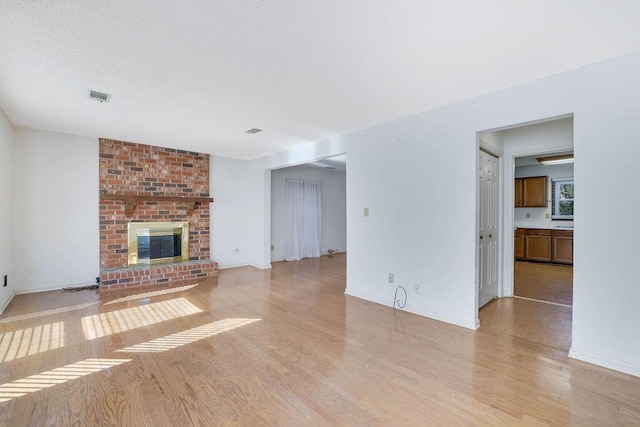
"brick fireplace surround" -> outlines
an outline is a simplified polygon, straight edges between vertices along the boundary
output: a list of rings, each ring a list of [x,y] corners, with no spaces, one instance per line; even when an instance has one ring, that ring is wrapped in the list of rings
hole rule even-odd
[[[176,281],[193,280],[217,274],[217,263],[210,259],[209,236],[209,203],[197,203],[189,216],[185,203],[170,201],[139,201],[130,219],[126,216],[124,200],[105,200],[101,197],[99,210],[100,232],[100,270],[101,290],[107,290],[145,285],[159,284]],[[99,139],[99,195],[209,197],[209,156],[205,154],[106,139]],[[128,250],[127,223],[132,222],[168,222],[173,221],[189,221],[189,262],[131,268],[127,268]]]

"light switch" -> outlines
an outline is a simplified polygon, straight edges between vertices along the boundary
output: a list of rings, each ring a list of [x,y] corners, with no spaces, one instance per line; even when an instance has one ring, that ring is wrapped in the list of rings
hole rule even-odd
[[[363,212],[365,217],[368,217],[369,215],[369,209],[368,207],[364,207],[364,212]]]
[[[545,213],[545,219],[550,219],[550,213]]]

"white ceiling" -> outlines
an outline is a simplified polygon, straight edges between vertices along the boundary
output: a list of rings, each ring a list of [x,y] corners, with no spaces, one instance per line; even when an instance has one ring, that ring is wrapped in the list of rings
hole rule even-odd
[[[393,0],[251,1],[85,0],[81,1],[0,0],[0,105],[14,125],[75,134],[113,138],[248,159],[288,149],[296,145],[321,140],[640,49],[640,0],[538,0],[534,1],[462,0]],[[111,102],[102,104],[87,98],[89,88],[112,94]],[[243,132],[255,127],[265,131],[251,136]]]
[[[540,154],[529,156],[515,158],[515,168],[521,167],[534,166],[542,166],[542,164],[538,162],[537,158],[552,156],[557,156],[567,154],[574,154],[570,150],[565,152],[557,152],[546,154]]]

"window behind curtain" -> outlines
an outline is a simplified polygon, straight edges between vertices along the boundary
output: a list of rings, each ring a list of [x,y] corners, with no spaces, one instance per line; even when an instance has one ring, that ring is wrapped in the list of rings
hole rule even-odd
[[[305,258],[320,257],[321,223],[321,183],[290,179],[286,179],[286,202],[288,206],[288,216],[287,251],[285,255],[285,260],[290,261],[298,260]]]

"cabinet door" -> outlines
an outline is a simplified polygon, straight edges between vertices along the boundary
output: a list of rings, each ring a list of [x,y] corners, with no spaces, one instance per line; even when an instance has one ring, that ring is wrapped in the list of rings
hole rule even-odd
[[[531,235],[527,234],[526,237],[525,250],[526,254],[525,257],[529,260],[551,262],[551,235],[538,235],[540,234]]]
[[[524,182],[523,184],[524,179],[522,178],[516,178],[515,181],[515,192],[514,197],[515,207],[523,207],[524,199],[524,195],[523,190]]]
[[[523,207],[547,207],[547,176],[542,176],[540,177],[533,177],[525,178],[523,182],[523,200],[524,198]]]
[[[524,259],[525,255],[525,229],[519,229],[515,231],[514,250],[514,255],[516,259]]]
[[[553,261],[559,263],[573,264],[573,232],[569,231],[554,231],[553,238]]]

